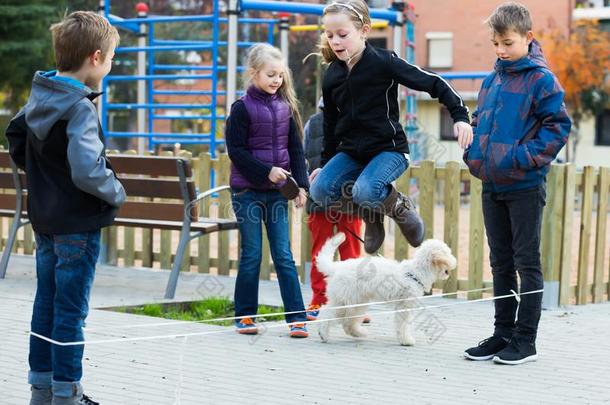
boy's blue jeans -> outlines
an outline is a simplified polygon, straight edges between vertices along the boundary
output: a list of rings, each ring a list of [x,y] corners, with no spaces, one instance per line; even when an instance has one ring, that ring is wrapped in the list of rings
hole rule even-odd
[[[36,258],[37,288],[31,324],[31,331],[60,342],[83,341],[84,337],[82,329],[88,310],[88,302],[100,248],[100,230],[92,232],[62,235],[36,234]],[[82,372],[83,345],[69,346],[54,345],[31,335],[29,361],[30,368],[28,382],[38,388],[53,388],[54,395],[60,397],[71,397],[79,390]]]
[[[314,201],[324,207],[328,207],[333,202],[339,200],[343,196],[352,196],[353,203],[367,207],[376,207],[387,198],[390,190],[389,184],[398,178],[408,167],[408,159],[402,152],[380,152],[368,163],[364,164],[354,159],[345,153],[340,152],[332,158],[314,180],[310,189],[310,193]]]
[[[271,253],[280,288],[280,292],[286,312],[302,311],[298,313],[286,315],[286,322],[306,322],[306,316],[296,268],[291,251],[288,218],[288,207],[287,200],[277,191],[259,191],[246,189],[244,190],[233,190],[232,205],[238,222],[241,239],[241,246],[238,272],[235,287],[234,299],[236,316],[247,316],[256,314],[258,307],[258,297],[259,277],[262,254],[262,223],[265,225]]]

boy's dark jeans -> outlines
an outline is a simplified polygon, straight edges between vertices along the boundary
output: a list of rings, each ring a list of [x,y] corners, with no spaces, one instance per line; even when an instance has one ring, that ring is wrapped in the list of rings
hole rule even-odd
[[[36,240],[36,258],[37,288],[32,317],[31,327],[32,331],[60,342],[83,341],[84,337],[82,329],[84,321],[88,313],[88,302],[100,248],[100,230],[90,232],[62,235],[35,234]],[[29,361],[30,368],[29,383],[39,388],[53,387],[54,395],[60,397],[70,397],[79,390],[82,370],[83,345],[69,346],[54,345],[31,335]]]
[[[543,289],[543,277],[540,261],[540,240],[542,215],[545,204],[546,194],[545,183],[533,188],[509,192],[497,192],[484,191],[482,196],[484,221],[490,249],[490,262],[493,276],[494,296],[500,296],[511,294],[510,289],[518,292],[517,277],[518,271],[521,283],[520,293]],[[495,300],[495,335],[507,338],[517,336],[535,340],[541,312],[542,293],[521,295],[520,306],[513,297]],[[516,322],[514,316],[519,306]]]

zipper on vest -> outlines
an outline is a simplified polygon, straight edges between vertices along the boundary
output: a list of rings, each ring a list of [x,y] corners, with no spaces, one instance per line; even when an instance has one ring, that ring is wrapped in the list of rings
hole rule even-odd
[[[272,140],[273,166],[278,166],[277,146],[277,142],[276,115],[272,105],[272,101],[269,101],[266,103],[270,111],[272,118]]]

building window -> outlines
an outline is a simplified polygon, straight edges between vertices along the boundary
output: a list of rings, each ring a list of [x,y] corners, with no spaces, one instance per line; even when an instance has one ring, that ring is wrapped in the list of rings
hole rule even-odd
[[[605,110],[597,116],[596,123],[596,138],[595,145],[602,146],[610,146],[610,110]]]
[[[451,68],[453,65],[453,52],[452,47],[453,37],[453,33],[449,32],[430,32],[426,33],[428,56],[428,61],[427,66],[430,68]]]
[[[443,106],[440,106],[440,139],[446,141],[456,141],[457,139],[454,135],[453,128],[454,122],[447,108]]]

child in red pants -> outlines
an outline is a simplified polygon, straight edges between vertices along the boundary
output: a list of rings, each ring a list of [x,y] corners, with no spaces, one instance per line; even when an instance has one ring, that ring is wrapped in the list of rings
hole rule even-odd
[[[325,276],[317,270],[316,258],[324,243],[338,231],[344,232],[346,236],[345,242],[339,246],[340,259],[343,260],[360,257],[361,247],[361,241],[349,233],[352,232],[356,235],[360,234],[362,225],[362,221],[359,217],[345,213],[336,213],[328,214],[324,212],[316,212],[314,207],[308,218],[308,227],[312,236],[312,252],[311,285],[313,293],[312,299],[310,305],[307,310],[307,320],[315,320],[319,313],[320,306],[325,304],[327,300],[326,295],[326,285]]]
[[[316,265],[316,257],[325,242],[338,231],[344,232],[346,236],[345,242],[339,247],[339,251],[341,260],[360,257],[361,249],[361,242],[353,235],[361,235],[362,221],[358,216],[340,212],[326,212],[323,208],[314,206],[309,200],[306,207],[308,214],[308,227],[312,236],[312,253],[311,284],[313,292],[313,296],[307,311],[307,320],[315,320],[319,314],[319,308],[326,303],[326,284],[324,275],[319,272]],[[304,128],[304,149],[310,172],[320,166],[323,135],[323,113],[319,112],[310,117]],[[324,105],[321,98],[318,107],[322,110]]]

